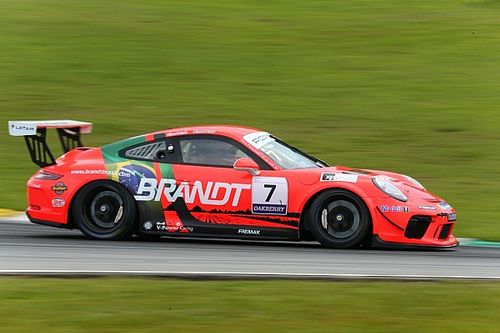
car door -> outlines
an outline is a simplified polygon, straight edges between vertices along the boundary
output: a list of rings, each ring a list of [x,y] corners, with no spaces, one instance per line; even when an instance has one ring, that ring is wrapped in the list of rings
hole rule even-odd
[[[193,135],[176,138],[174,144],[180,160],[172,166],[177,187],[166,194],[172,204],[165,209],[168,213],[167,220],[182,224],[182,229],[194,234],[218,236],[239,237],[282,238],[293,239],[298,237],[298,221],[293,221],[287,214],[288,191],[287,180],[279,175],[249,150],[237,142],[226,137],[213,135]],[[234,169],[233,165],[239,158],[251,158],[261,167],[260,175],[253,175],[249,172]]]

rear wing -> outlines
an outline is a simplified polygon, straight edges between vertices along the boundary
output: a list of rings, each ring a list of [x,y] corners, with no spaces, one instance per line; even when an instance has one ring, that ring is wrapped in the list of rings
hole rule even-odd
[[[62,148],[65,153],[77,147],[82,147],[81,137],[81,133],[90,133],[92,130],[92,123],[69,120],[53,120],[49,121],[8,121],[9,133],[12,136],[23,136],[25,140],[32,161],[40,167],[44,167],[56,164],[55,159],[47,143],[46,139],[47,129],[56,129],[59,137]]]

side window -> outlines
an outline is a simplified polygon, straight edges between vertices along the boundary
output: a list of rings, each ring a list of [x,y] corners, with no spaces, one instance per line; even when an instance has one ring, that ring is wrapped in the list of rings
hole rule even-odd
[[[248,155],[236,146],[226,141],[209,138],[188,138],[186,139],[179,139],[183,164],[184,163],[189,164],[194,164],[211,166],[232,167],[236,160],[243,157],[248,157]]]
[[[129,148],[123,151],[122,152],[124,157],[132,159],[154,161],[160,162],[163,161],[171,161],[174,150],[174,146],[164,141],[156,141]]]

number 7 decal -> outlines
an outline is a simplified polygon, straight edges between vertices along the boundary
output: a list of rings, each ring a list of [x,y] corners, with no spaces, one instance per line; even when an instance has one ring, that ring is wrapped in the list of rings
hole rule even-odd
[[[276,189],[277,185],[273,184],[264,184],[263,187],[266,188],[270,188],[269,194],[268,195],[265,201],[266,203],[269,202],[272,197],[272,196]]]
[[[286,178],[282,177],[253,177],[252,184],[252,214],[279,215],[286,215],[288,208],[288,184]]]

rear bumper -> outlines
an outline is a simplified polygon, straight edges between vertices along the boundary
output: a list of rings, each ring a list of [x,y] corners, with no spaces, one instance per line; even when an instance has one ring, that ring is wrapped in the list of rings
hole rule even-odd
[[[59,180],[49,181],[51,180],[38,180],[33,177],[27,182],[27,196],[28,206],[26,212],[30,220],[35,223],[34,221],[45,221],[55,226],[67,224],[68,210],[70,197],[69,194],[70,190],[63,181]],[[56,186],[62,187],[65,191],[58,191],[57,194],[54,190]]]
[[[41,225],[53,227],[63,228],[68,229],[73,229],[67,224],[65,224],[57,222],[44,220],[32,217],[28,209],[26,212],[26,214],[27,216],[30,221],[30,222]]]

